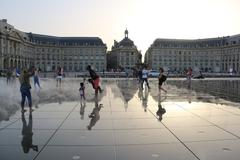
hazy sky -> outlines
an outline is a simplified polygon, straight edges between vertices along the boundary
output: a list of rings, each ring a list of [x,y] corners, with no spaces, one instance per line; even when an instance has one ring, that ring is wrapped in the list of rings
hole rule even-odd
[[[99,36],[107,45],[110,51],[114,39],[118,41],[122,40],[124,36],[124,31],[127,27],[129,31],[129,38],[133,40],[139,49],[144,54],[146,50],[153,42],[157,38],[165,38],[192,39],[218,37],[231,35],[240,34],[240,0],[0,0],[0,19],[8,19],[8,23],[12,24],[18,29],[27,32],[59,36]]]

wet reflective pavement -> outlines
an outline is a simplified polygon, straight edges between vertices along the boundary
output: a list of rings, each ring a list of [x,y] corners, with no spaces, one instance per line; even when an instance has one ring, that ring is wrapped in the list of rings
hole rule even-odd
[[[140,89],[137,80],[124,79],[126,80],[106,80],[102,82],[104,91],[96,99],[90,85],[86,84],[87,92],[87,100],[80,102],[78,98],[78,90],[79,80],[73,80],[64,84],[61,89],[51,85],[52,88],[45,89],[51,81],[43,81],[43,88],[37,95],[32,88],[33,97],[34,111],[31,115],[28,111],[23,115],[20,112],[19,100],[11,89],[6,89],[5,92],[9,93],[11,98],[7,99],[6,95],[1,95],[0,109],[0,160],[11,160],[15,159],[22,160],[37,160],[56,159],[60,160],[71,159],[76,160],[80,159],[89,160],[186,160],[239,160],[240,154],[240,105],[239,101],[240,97],[239,92],[240,80],[228,81],[230,80],[194,80],[190,85],[186,82],[181,80],[168,80],[163,87],[168,90],[167,94],[158,92],[156,80],[150,80],[150,90],[146,89]],[[15,102],[8,100],[12,98]]]

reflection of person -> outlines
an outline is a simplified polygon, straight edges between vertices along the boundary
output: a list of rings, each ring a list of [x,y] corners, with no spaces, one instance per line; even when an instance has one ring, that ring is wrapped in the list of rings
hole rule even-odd
[[[147,111],[148,102],[149,90],[145,89],[144,91],[142,87],[139,87],[138,93],[138,97],[142,102],[142,107],[143,107],[145,112],[147,112]]]
[[[102,90],[99,84],[100,82],[100,78],[98,74],[97,76],[97,73],[92,69],[90,65],[89,66],[88,64],[87,69],[89,72],[91,79],[89,79],[89,81],[92,85],[93,87],[94,90],[95,88],[95,95],[99,94],[98,93],[98,90],[101,94]]]
[[[166,111],[164,107],[163,109],[161,102],[162,102],[167,98],[165,95],[165,98],[164,96],[162,100],[161,93],[162,92],[159,92],[158,97],[158,111],[157,109],[156,115],[158,116],[158,120],[161,121],[162,120],[162,116],[165,112],[166,114]]]
[[[59,105],[60,103],[61,105],[64,98],[63,92],[61,88],[60,87],[57,91],[57,96]]]
[[[30,82],[30,77],[35,73],[33,72],[28,72],[27,69],[24,69],[24,70],[21,74],[19,78],[20,84],[20,89],[22,97],[21,104],[22,112],[25,112],[24,107],[26,97],[27,97],[30,111],[32,111],[32,103],[31,90],[30,92],[31,87]]]
[[[190,88],[189,87],[188,92],[187,98],[189,105],[192,101],[192,92]]]
[[[84,101],[82,102],[81,100],[80,106],[81,104],[80,111],[81,119],[83,120],[84,119],[84,115],[86,104],[86,102]]]
[[[90,123],[87,127],[88,130],[91,130],[92,128],[100,118],[100,113],[99,113],[101,109],[103,106],[104,105],[100,104],[98,106],[98,98],[96,95],[95,100],[95,108],[93,108],[93,110],[91,114],[90,113],[89,118],[91,118]]]
[[[22,121],[23,125],[22,130],[22,141],[21,143],[24,153],[28,153],[30,150],[31,149],[32,149],[37,152],[38,152],[38,147],[37,145],[33,145],[32,138],[33,134],[32,129],[32,123],[33,125],[32,118],[32,114],[30,111],[29,118],[28,126],[24,115],[23,113],[22,116]]]

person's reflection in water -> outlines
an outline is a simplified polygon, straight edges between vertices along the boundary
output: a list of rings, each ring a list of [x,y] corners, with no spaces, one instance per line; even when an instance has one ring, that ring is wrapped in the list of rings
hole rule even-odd
[[[38,106],[40,102],[40,93],[38,92],[36,92],[36,97],[35,104],[35,108],[39,108],[39,106]]]
[[[161,94],[161,92],[159,92],[158,95],[158,109],[156,113],[157,117],[158,115],[158,120],[161,121],[162,119],[163,114],[167,112],[166,111],[164,107],[163,109],[161,102],[164,102],[162,101],[166,100],[167,96],[166,98],[166,94],[162,99]]]
[[[145,93],[141,95],[143,95],[142,98],[142,105],[144,109],[144,112],[147,112],[148,100],[149,92],[150,91],[145,89],[143,93]]]
[[[144,112],[148,112],[147,111],[148,102],[149,90],[145,89],[142,89],[140,86],[138,94],[139,99],[142,101],[142,107],[144,108]]]
[[[80,114],[82,121],[84,119],[84,115],[86,104],[85,100],[84,100],[80,102],[81,107],[80,108]]]
[[[188,91],[187,98],[188,103],[191,104],[192,100],[192,91],[189,87]]]
[[[89,118],[91,118],[90,123],[87,127],[88,130],[91,130],[92,128],[100,118],[100,113],[99,113],[101,109],[103,106],[104,105],[100,104],[98,106],[98,98],[99,97],[95,96],[95,108],[93,108],[93,110],[91,114],[90,113]]]
[[[60,86],[57,90],[57,95],[58,103],[61,104],[62,104],[63,98],[64,97],[63,92],[61,88],[61,84]]]
[[[33,145],[32,142],[32,135],[33,137],[32,127],[33,123],[32,118],[32,113],[30,112],[29,116],[29,120],[28,125],[25,118],[25,116],[26,115],[22,114],[22,121],[23,125],[22,130],[22,141],[21,143],[23,150],[24,153],[28,153],[30,150],[31,149],[32,149],[37,152],[38,152],[38,145]]]

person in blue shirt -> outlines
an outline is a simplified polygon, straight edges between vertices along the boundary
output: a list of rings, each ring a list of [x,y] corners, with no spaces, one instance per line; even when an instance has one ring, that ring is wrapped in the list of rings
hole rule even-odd
[[[29,71],[26,69],[24,69],[22,73],[21,73],[19,78],[20,84],[20,90],[22,98],[21,103],[22,113],[23,113],[27,110],[24,110],[25,100],[27,96],[29,107],[30,112],[34,111],[32,109],[32,101],[31,92],[30,77],[34,75],[33,67],[30,71]]]

